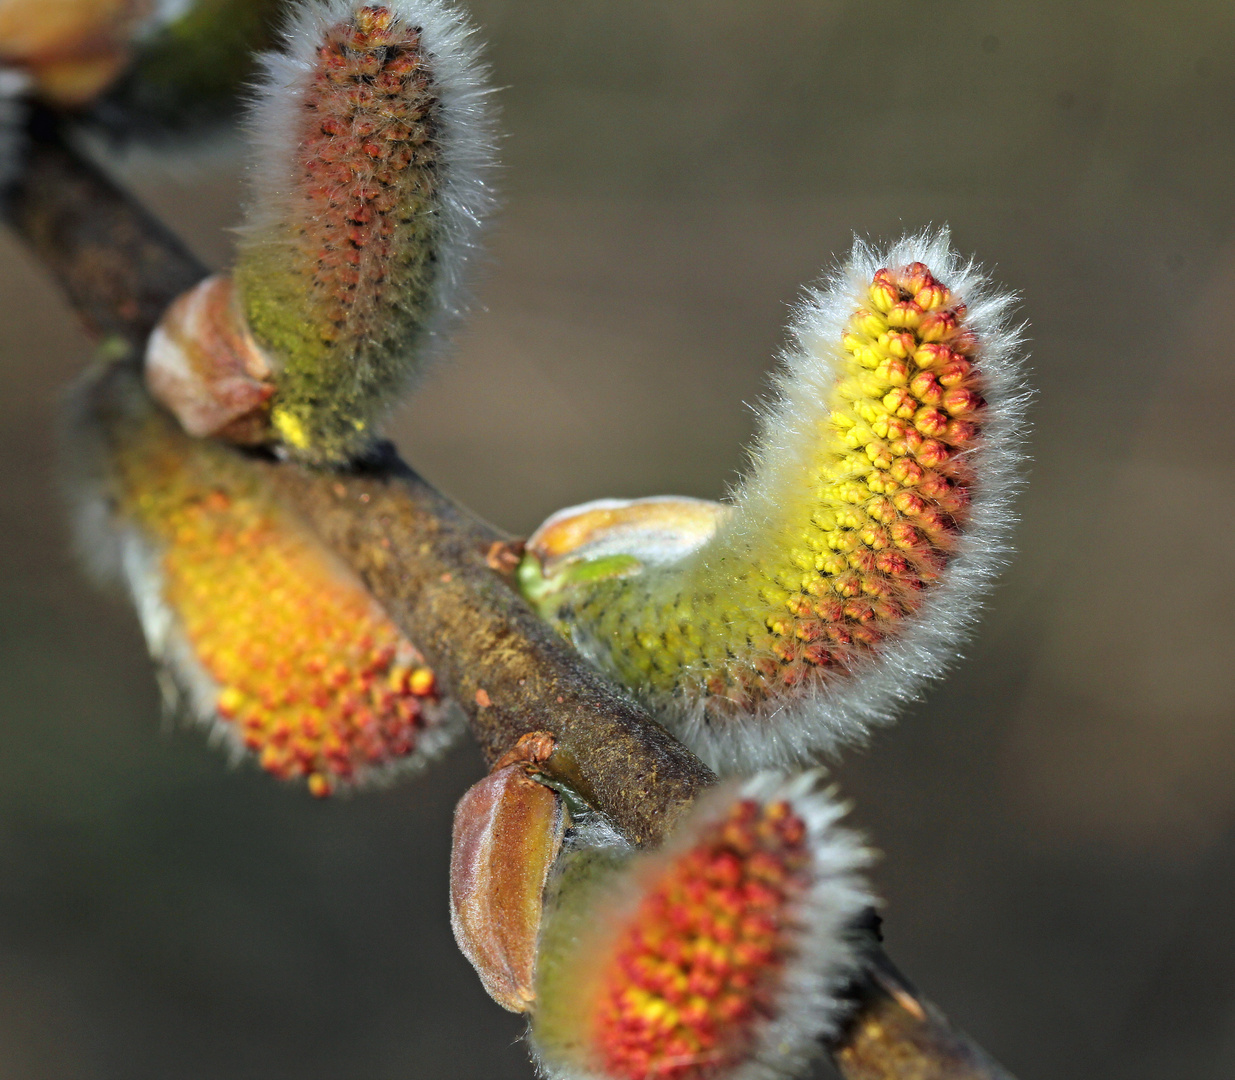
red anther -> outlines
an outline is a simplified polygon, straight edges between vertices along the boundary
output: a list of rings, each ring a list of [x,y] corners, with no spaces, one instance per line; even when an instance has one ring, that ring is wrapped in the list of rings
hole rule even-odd
[[[916,339],[911,331],[904,331],[888,333],[884,341],[885,346],[892,355],[899,359],[905,359],[912,356],[916,349]]]
[[[918,483],[924,474],[922,466],[912,459],[905,457],[900,457],[893,464],[890,470],[891,477],[899,484],[907,486],[912,486]]]
[[[965,415],[975,411],[983,404],[981,397],[971,389],[961,387],[957,387],[947,391],[944,397],[943,404],[944,409],[952,416],[956,417]]]
[[[955,309],[938,309],[925,314],[917,328],[918,337],[922,342],[929,343],[940,342],[954,334],[958,326],[958,319]]]
[[[875,370],[876,377],[894,386],[904,385],[908,382],[909,368],[906,360],[894,357],[882,361]]]
[[[889,468],[892,463],[892,456],[888,443],[882,440],[873,440],[865,446],[865,452],[869,460],[878,467],[884,469]]]
[[[811,612],[811,602],[804,596],[795,596],[786,601],[786,606],[792,615],[799,617],[807,617]]]
[[[950,294],[945,287],[933,281],[924,286],[914,294],[914,300],[924,311],[928,311],[940,307],[948,302]]]
[[[841,602],[833,597],[815,601],[815,610],[819,617],[827,621],[835,622],[843,616],[843,606]]]
[[[866,505],[866,513],[876,521],[887,523],[895,519],[896,513],[893,503],[887,497],[881,497],[870,500]]]
[[[923,312],[916,302],[908,299],[894,304],[887,314],[887,319],[889,326],[907,328],[911,330],[918,328],[923,323]],[[905,348],[904,356],[912,355],[913,348]]]
[[[335,46],[328,44],[319,47],[317,53],[321,66],[329,73],[339,72],[348,66],[348,61],[338,50]]]
[[[947,462],[950,456],[950,451],[946,445],[938,440],[931,438],[923,441],[917,452],[917,459],[924,467],[935,468]]]
[[[863,573],[868,573],[874,570],[876,566],[876,553],[868,547],[859,547],[848,556],[849,567]]]
[[[922,435],[913,428],[906,428],[895,441],[890,444],[894,455],[900,456],[916,453],[924,441]]]
[[[937,473],[929,473],[918,486],[919,492],[928,499],[938,501],[948,496],[952,486],[949,480]]]
[[[349,104],[356,108],[370,108],[376,103],[377,93],[372,84],[360,82],[362,83],[349,83],[345,88],[344,93]]]
[[[928,506],[917,518],[918,522],[929,532],[946,532],[954,527],[954,523],[948,514],[938,507]]]
[[[382,60],[379,54],[375,52],[366,52],[355,57],[352,67],[354,74],[371,77],[377,75],[382,65]]]
[[[965,420],[954,419],[947,424],[946,435],[949,441],[955,446],[964,446],[976,440],[980,430],[976,424]]]
[[[924,546],[924,538],[918,529],[906,522],[896,522],[891,526],[890,531],[893,541],[897,546],[903,549],[918,549]]]
[[[845,615],[849,618],[862,622],[867,622],[874,618],[874,612],[873,608],[869,602],[864,600],[852,600],[845,604]]]
[[[935,373],[929,370],[920,372],[910,383],[910,390],[916,398],[924,404],[931,405],[937,405],[943,400],[944,389]]]
[[[909,569],[908,560],[898,553],[889,551],[880,551],[876,557],[876,565],[879,570],[895,577],[901,577],[908,573]]]
[[[378,92],[392,98],[403,94],[407,89],[405,79],[401,76],[389,71],[383,71],[374,78],[373,85]]]
[[[848,629],[844,626],[838,623],[829,626],[827,632],[828,638],[835,644],[839,646],[844,646],[852,643],[852,638]]]
[[[888,268],[883,268],[876,271],[872,278],[873,283],[879,285],[890,288],[896,295],[896,299],[901,299],[902,288],[901,284]]]
[[[825,646],[820,644],[812,644],[803,649],[803,660],[817,667],[825,667],[831,665],[834,661],[833,653]]]
[[[909,293],[916,293],[930,285],[936,284],[934,277],[928,267],[923,262],[914,262],[905,267],[902,280]]]
[[[898,486],[888,471],[878,470],[869,474],[866,479],[867,486],[871,491],[879,493],[887,493],[893,491]]]
[[[887,280],[881,280],[877,275],[869,290],[869,298],[872,304],[876,309],[886,312],[900,299],[900,291],[896,285]]]
[[[871,619],[868,623],[852,624],[852,633],[854,640],[869,648],[876,646],[884,639],[885,635],[877,621]]]
[[[940,498],[940,505],[950,514],[955,517],[965,510],[969,505],[971,497],[968,487],[956,485],[948,490],[944,496]]]
[[[914,351],[913,356],[914,363],[920,368],[926,369],[940,366],[952,356],[952,352],[947,346],[936,343],[928,343],[920,346]]]
[[[883,405],[890,413],[903,419],[909,419],[915,416],[919,406],[917,401],[907,389],[902,387],[897,387],[887,393],[882,400]]]
[[[939,380],[942,385],[949,388],[956,386],[968,377],[972,371],[972,364],[959,353],[951,352],[949,360],[939,369]]]
[[[419,41],[413,36],[408,47],[401,50],[387,60],[383,73],[393,76],[404,77],[416,69],[420,64],[420,60],[415,48]]]
[[[947,427],[948,419],[947,414],[937,408],[924,406],[914,414],[914,427],[925,436],[937,436],[943,434]]]
[[[836,577],[833,581],[833,587],[840,596],[850,597],[858,595],[861,590],[861,580],[859,575],[852,571],[846,571]]]

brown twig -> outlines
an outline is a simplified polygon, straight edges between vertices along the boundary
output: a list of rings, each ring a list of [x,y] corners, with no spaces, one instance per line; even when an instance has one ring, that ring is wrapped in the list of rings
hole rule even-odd
[[[492,762],[530,731],[550,731],[558,745],[547,767],[610,817],[629,838],[642,845],[659,841],[695,795],[715,777],[624,692],[596,672],[530,610],[508,582],[510,541],[436,492],[385,447],[378,458],[348,473],[322,473],[290,464],[254,460],[271,485],[365,581],[390,615],[425,653],[442,684],[464,708],[485,754]],[[159,314],[173,298],[207,272],[168,231],[67,143],[53,117],[37,115],[24,169],[7,194],[4,217],[60,283],[89,333],[137,357]],[[1011,1080],[1003,1070],[907,985],[870,934],[865,944],[866,967],[851,989],[853,1009],[845,1029],[827,1048],[845,1080]]]
[[[206,271],[174,235],[65,140],[58,117],[36,106],[27,129],[31,138],[24,150],[24,168],[7,190],[4,210],[7,220],[58,281],[89,334],[103,342],[125,345],[136,356],[170,300],[205,276]]]
[[[603,810],[623,833],[640,845],[659,841],[698,791],[715,779],[711,772],[625,693],[598,673],[528,607],[502,574],[489,567],[489,552],[501,536],[442,496],[405,466],[391,451],[382,461],[358,473],[330,476],[286,464],[265,465],[270,484],[359,574],[394,619],[422,649],[441,681],[467,712],[471,729],[491,763],[529,731],[549,731],[558,742],[549,770],[574,787],[584,799]]]
[[[879,947],[867,950],[865,970],[850,991],[856,1005],[840,1035],[828,1046],[832,1059],[844,1080],[1014,1080],[1011,1076],[964,1033],[954,1028],[934,1004],[921,997]]]

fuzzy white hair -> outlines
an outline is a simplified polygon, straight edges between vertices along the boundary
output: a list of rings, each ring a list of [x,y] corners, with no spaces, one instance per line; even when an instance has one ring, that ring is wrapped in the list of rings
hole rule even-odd
[[[1022,482],[1027,406],[1031,397],[1024,375],[1024,326],[1011,320],[1017,295],[996,288],[979,264],[953,251],[947,226],[907,236],[883,248],[856,237],[850,258],[817,287],[809,289],[796,310],[790,346],[781,354],[781,368],[773,377],[774,399],[760,409],[760,432],[750,452],[752,470],[731,496],[735,512],[719,526],[717,539],[731,548],[740,547],[742,535],[756,532],[786,500],[802,497],[786,488],[801,481],[802,463],[809,457],[842,363],[841,340],[854,310],[866,304],[866,291],[877,269],[923,262],[967,309],[965,320],[978,336],[977,366],[986,403],[980,437],[970,454],[974,476],[971,501],[956,550],[919,609],[905,620],[904,627],[846,670],[815,675],[805,687],[761,703],[748,715],[708,717],[705,700],[666,694],[653,696],[650,703],[684,741],[721,774],[746,773],[758,767],[783,766],[835,755],[841,746],[865,742],[872,727],[893,722],[901,705],[916,699],[956,661],[1011,550],[1010,539],[1016,520],[1012,502]]]
[[[825,784],[825,773],[820,768],[793,775],[771,771],[717,785],[701,795],[664,847],[654,852],[634,856],[573,939],[580,964],[596,962],[590,947],[597,934],[602,936],[625,923],[666,868],[697,844],[701,834],[725,816],[737,801],[751,798],[762,805],[785,800],[806,825],[809,855],[809,886],[795,902],[791,920],[793,938],[771,1014],[759,1024],[748,1056],[731,1070],[717,1074],[717,1080],[782,1080],[802,1074],[819,1051],[819,1040],[836,1032],[849,1009],[840,992],[861,965],[860,948],[853,929],[866,910],[877,903],[862,875],[874,857],[858,835],[838,824],[848,809]],[[538,1037],[537,1016],[533,1012],[530,1042],[539,1073],[547,1080],[613,1080],[589,1070],[579,1059],[578,1045],[560,1046]]]
[[[430,312],[419,333],[417,369],[443,351],[448,333],[468,310],[467,269],[477,253],[482,227],[497,202],[492,180],[496,164],[496,108],[476,30],[463,12],[444,0],[385,0],[384,5],[401,21],[419,29],[421,46],[430,63],[434,88],[440,103],[437,138],[441,152],[439,207],[441,238],[436,254],[437,270]],[[303,0],[291,10],[283,31],[283,50],[262,56],[263,73],[253,92],[246,127],[253,153],[248,214],[240,234],[255,237],[283,219],[287,196],[294,188],[301,114],[318,59],[316,53],[327,31],[368,5],[365,0]]]

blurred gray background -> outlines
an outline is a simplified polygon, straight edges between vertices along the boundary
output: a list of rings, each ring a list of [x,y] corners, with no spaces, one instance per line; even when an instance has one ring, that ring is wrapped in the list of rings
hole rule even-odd
[[[791,300],[858,232],[880,238],[941,221],[1023,298],[1033,337],[1034,460],[1014,562],[963,662],[895,727],[836,769],[858,822],[885,855],[877,871],[890,951],[929,995],[1023,1080],[1228,1080],[1235,1072],[1235,613],[1235,63],[1235,7],[1228,2],[886,0],[475,1],[504,103],[504,207],[479,288],[480,305],[454,355],[398,417],[394,432],[407,457],[442,487],[502,527],[526,532],[554,509],[590,498],[672,492],[717,498],[734,479]],[[91,350],[42,270],[7,235],[0,238],[0,691],[0,1078],[411,1078],[505,1080],[530,1077],[518,1021],[491,1005],[450,939],[445,907],[452,803],[483,766],[467,745],[423,777],[381,793],[320,804],[210,750],[200,732],[166,728],[134,617],[87,586],[73,565],[55,480],[53,421],[57,398]],[[225,264],[240,191],[236,145],[222,137],[203,147],[112,155],[108,163],[213,265]]]

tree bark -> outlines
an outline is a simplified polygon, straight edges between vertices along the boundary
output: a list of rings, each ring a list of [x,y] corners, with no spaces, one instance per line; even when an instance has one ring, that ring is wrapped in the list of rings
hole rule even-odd
[[[392,618],[425,655],[441,682],[467,714],[471,730],[491,764],[527,732],[548,731],[557,739],[554,754],[542,768],[569,784],[587,801],[602,810],[628,839],[640,845],[658,843],[698,792],[716,777],[622,689],[603,677],[532,611],[511,585],[493,554],[503,552],[507,539],[449,501],[409,469],[389,450],[383,459],[356,473],[329,475],[285,463],[264,464],[271,487],[308,522],[317,534],[355,569]]]

